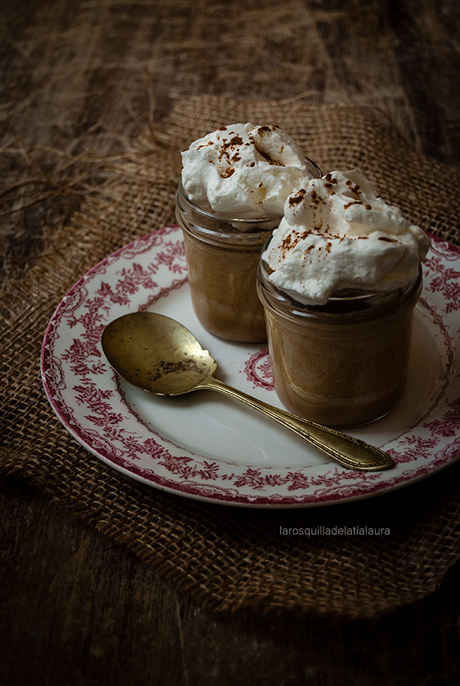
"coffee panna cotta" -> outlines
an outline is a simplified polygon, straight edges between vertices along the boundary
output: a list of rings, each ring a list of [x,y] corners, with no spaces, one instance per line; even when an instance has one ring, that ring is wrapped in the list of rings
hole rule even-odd
[[[176,205],[176,216],[183,231],[189,274],[190,292],[195,313],[203,326],[216,335],[232,341],[253,343],[266,341],[266,329],[264,311],[256,292],[256,276],[262,247],[282,219],[285,202],[290,193],[304,185],[313,177],[322,175],[315,164],[306,158],[297,143],[285,132],[277,126],[255,126],[248,123],[225,126],[192,143],[189,149],[182,153],[183,167]]]
[[[292,411],[322,423],[333,425],[351,425],[371,421],[388,413],[398,402],[405,388],[409,360],[413,310],[421,290],[421,263],[425,260],[430,241],[424,232],[404,218],[399,208],[388,204],[377,195],[372,184],[356,170],[344,172],[334,171],[319,179],[313,179],[286,199],[283,219],[263,252],[259,274],[259,295],[265,309],[275,390],[285,406]]]

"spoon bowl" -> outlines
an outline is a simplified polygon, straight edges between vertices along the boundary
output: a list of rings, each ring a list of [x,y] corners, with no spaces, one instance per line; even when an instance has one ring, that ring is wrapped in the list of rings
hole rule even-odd
[[[105,328],[102,338],[102,345],[106,358],[119,375],[133,385],[156,395],[173,396],[190,392],[214,374],[217,368],[217,364],[207,350],[203,349],[191,332],[178,322],[166,316],[147,312],[139,312],[126,315],[113,321]]]
[[[274,407],[227,385],[214,377],[218,365],[208,351],[204,350],[193,334],[180,323],[166,316],[150,312],[139,312],[125,315],[111,322],[104,330],[101,341],[104,353],[109,363],[118,374],[132,385],[150,393],[163,396],[177,396],[197,390],[214,390],[242,402],[286,427],[331,457],[342,466],[352,469],[370,471],[386,469],[395,466],[390,457],[380,449],[354,437]]]

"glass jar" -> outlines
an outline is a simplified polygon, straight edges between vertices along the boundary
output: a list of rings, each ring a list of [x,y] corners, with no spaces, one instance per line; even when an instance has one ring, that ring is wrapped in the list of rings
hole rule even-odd
[[[274,229],[280,224],[281,216],[262,219],[232,219],[224,218],[210,211],[203,210],[191,202],[180,182],[176,198],[176,218],[183,231],[189,274],[189,280],[192,303],[197,318],[205,328],[217,336],[234,342],[255,343],[266,343],[267,337],[263,307],[259,300],[256,289],[257,273],[261,250]],[[321,171],[313,161],[305,158],[306,165],[311,178],[321,177]]]
[[[262,247],[273,231],[279,224],[281,217],[255,220],[228,220],[200,209],[189,200],[180,184],[176,201],[176,218],[183,232],[192,304],[196,315],[201,324],[212,333],[222,338],[235,342],[260,343],[267,340],[263,308],[257,295],[256,286],[256,275]]]
[[[334,426],[351,426],[371,422],[389,413],[398,403],[406,385],[410,353],[413,312],[422,288],[422,275],[405,287],[390,292],[366,293],[362,291],[343,293],[329,300],[325,306],[311,306],[298,303],[269,283],[267,265],[261,260],[258,272],[258,293],[265,310],[268,334],[268,343],[275,390],[283,405],[291,411],[319,423]]]

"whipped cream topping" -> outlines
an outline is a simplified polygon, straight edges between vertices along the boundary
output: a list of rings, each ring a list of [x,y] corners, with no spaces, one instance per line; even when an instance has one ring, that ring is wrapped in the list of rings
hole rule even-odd
[[[324,305],[330,297],[345,289],[356,289],[372,292],[393,290],[405,286],[417,277],[420,263],[425,260],[431,242],[422,230],[405,219],[398,207],[386,204],[384,200],[377,196],[373,185],[357,170],[343,172],[332,171],[321,179],[313,179],[290,195],[286,200],[283,218],[262,258],[267,264],[270,282],[298,302],[313,305]]]
[[[291,192],[305,184],[311,178],[302,149],[288,134],[275,125],[255,126],[251,123],[239,124],[224,127],[192,143],[189,149],[182,153],[182,184],[187,197],[201,209],[214,212],[225,218],[234,219],[256,219],[282,216],[286,199]]]

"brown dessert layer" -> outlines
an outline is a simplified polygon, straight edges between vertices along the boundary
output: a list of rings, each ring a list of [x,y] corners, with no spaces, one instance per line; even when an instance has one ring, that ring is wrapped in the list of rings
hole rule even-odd
[[[259,343],[266,342],[267,338],[263,307],[258,298],[256,288],[256,276],[261,246],[254,248],[238,248],[220,247],[214,244],[209,244],[183,231],[189,274],[189,281],[193,307],[197,317],[204,327],[217,336],[236,342]]]
[[[399,317],[393,310],[358,327],[329,324],[297,323],[287,318],[279,316],[267,308],[266,312],[269,332],[269,346],[275,390],[281,401],[291,411],[319,423],[335,426],[352,425],[366,423],[382,417],[394,408],[400,399],[406,385],[412,325],[412,310]]]

